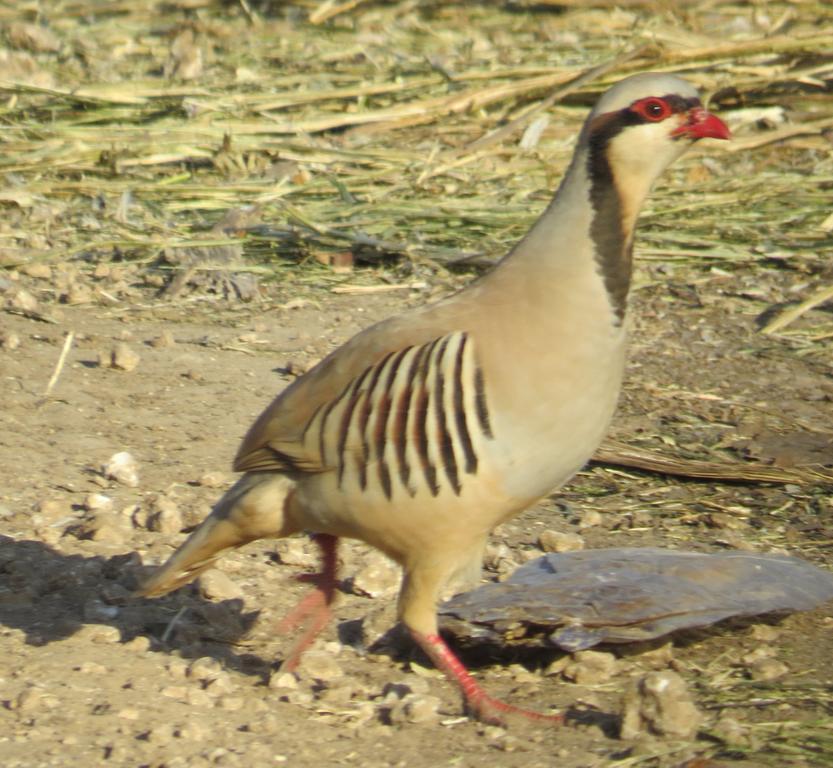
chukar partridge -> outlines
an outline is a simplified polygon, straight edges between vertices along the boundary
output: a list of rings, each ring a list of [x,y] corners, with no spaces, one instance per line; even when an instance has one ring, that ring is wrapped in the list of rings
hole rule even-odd
[[[287,618],[286,627],[306,622],[305,636],[285,664],[291,666],[326,621],[334,591],[338,537],[351,537],[371,544],[401,564],[404,573],[397,614],[421,649],[459,686],[470,712],[486,720],[499,720],[502,713],[522,710],[486,695],[438,634],[436,609],[439,593],[449,584],[467,585],[479,579],[484,544],[491,530],[566,482],[587,461],[607,430],[617,400],[624,367],[626,310],[634,228],[642,203],[659,174],[698,138],[729,139],[727,125],[704,109],[693,85],[668,74],[639,74],[619,82],[601,97],[582,129],[572,162],[552,202],[527,234],[489,274],[450,298],[374,325],[357,335],[284,390],[254,422],[237,453],[233,469],[244,473],[192,535],[144,584],[141,595],[158,596],[186,583],[214,563],[223,551],[263,537],[282,537],[302,531],[312,532],[325,555],[316,590]]]

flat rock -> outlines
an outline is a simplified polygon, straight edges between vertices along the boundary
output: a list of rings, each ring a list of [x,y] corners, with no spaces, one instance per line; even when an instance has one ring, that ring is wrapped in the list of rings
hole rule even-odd
[[[517,569],[506,582],[489,584],[456,596],[439,607],[442,626],[459,637],[488,642],[505,642],[505,629],[513,628],[512,637],[523,637],[526,644],[553,644],[567,651],[583,650],[602,642],[634,642],[656,638],[680,629],[706,626],[727,618],[808,610],[833,597],[833,574],[792,556],[743,552],[702,553],[645,548],[607,549],[546,555]],[[517,633],[518,625],[531,631]]]

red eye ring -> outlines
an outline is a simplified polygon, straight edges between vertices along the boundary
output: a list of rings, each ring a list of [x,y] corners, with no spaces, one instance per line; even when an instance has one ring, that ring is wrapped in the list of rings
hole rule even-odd
[[[672,109],[666,101],[660,98],[650,97],[640,100],[634,103],[630,109],[645,120],[651,122],[659,122],[671,115]]]

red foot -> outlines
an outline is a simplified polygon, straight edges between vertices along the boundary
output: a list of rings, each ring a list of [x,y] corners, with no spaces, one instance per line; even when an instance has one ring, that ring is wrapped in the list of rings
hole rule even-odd
[[[298,604],[277,626],[277,631],[284,634],[306,624],[303,632],[293,646],[281,666],[281,670],[292,671],[298,666],[301,656],[326,625],[331,615],[331,605],[335,594],[337,559],[337,537],[325,534],[316,534],[312,538],[320,546],[322,557],[322,568],[319,574],[303,574],[300,580],[315,583],[315,589],[303,598]]]
[[[564,714],[545,714],[520,708],[489,696],[478,684],[439,635],[427,635],[411,630],[412,636],[433,662],[452,682],[456,683],[461,690],[467,707],[477,719],[491,724],[504,725],[503,715],[519,715],[536,721],[554,724],[564,724]]]

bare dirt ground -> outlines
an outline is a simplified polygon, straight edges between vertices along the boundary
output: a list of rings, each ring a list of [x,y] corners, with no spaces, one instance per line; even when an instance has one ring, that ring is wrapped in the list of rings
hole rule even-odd
[[[316,568],[315,548],[303,539],[258,543],[226,556],[211,575],[160,600],[137,600],[131,594],[149,568],[165,559],[232,481],[229,463],[252,418],[296,375],[372,321],[437,298],[473,278],[471,264],[502,255],[544,206],[568,160],[585,110],[608,82],[640,69],[679,70],[698,83],[736,134],[731,147],[700,146],[669,172],[654,192],[638,233],[629,371],[611,437],[674,458],[798,469],[789,483],[712,482],[593,464],[558,493],[495,532],[483,578],[500,579],[561,532],[585,548],[650,546],[707,551],[787,552],[833,570],[833,485],[812,472],[833,467],[831,272],[831,9],[827,2],[628,3],[615,11],[603,4],[365,2],[328,20],[314,15],[339,4],[171,0],[162,4],[70,0],[56,4],[14,3],[0,6],[0,143],[0,764],[5,768],[113,766],[521,766],[525,767],[833,765],[833,615],[830,607],[676,634],[671,641],[574,657],[516,644],[460,651],[487,691],[533,710],[567,712],[567,725],[483,726],[464,717],[457,692],[390,629],[397,574],[358,544],[342,549],[342,588],[334,619],[295,677],[279,669],[291,642],[276,626],[308,588],[296,578]],[[655,670],[679,673],[702,719],[694,735],[620,738],[622,704],[631,681]],[[544,111],[551,122],[526,122],[480,150],[473,142],[511,122],[600,61],[614,63]],[[139,469],[134,483],[108,478],[102,468],[118,452],[130,452]],[[765,323],[799,308],[777,333],[761,333]],[[462,271],[444,264],[473,254]]]
[[[185,534],[148,530],[147,515],[173,508],[187,524],[202,518],[231,475],[223,474],[245,427],[287,380],[286,368],[310,363],[372,320],[426,300],[419,291],[358,298],[305,290],[303,299],[292,288],[249,306],[206,301],[164,303],[151,298],[119,311],[98,307],[60,307],[57,325],[5,313],[2,331],[20,338],[20,347],[3,350],[2,463],[4,474],[0,527],[1,752],[6,766],[107,764],[118,765],[474,765],[485,759],[508,765],[599,766],[631,754],[632,745],[616,739],[622,689],[637,672],[672,665],[688,680],[706,717],[702,734],[727,732],[736,745],[720,748],[718,738],[645,747],[646,755],[669,752],[674,765],[700,753],[751,760],[758,745],[829,719],[833,632],[829,606],[767,625],[730,625],[678,637],[669,656],[621,654],[616,671],[597,685],[579,685],[543,671],[559,654],[537,652],[470,657],[489,690],[529,707],[566,709],[572,716],[564,729],[517,723],[505,731],[462,719],[459,698],[444,680],[411,671],[407,643],[393,653],[373,654],[341,641],[357,621],[391,603],[390,590],[377,599],[345,593],[320,645],[326,671],[302,671],[297,689],[280,687],[279,661],[288,641],[275,632],[276,622],[306,589],[293,578],[313,565],[313,549],[258,543],[225,558],[219,566],[230,579],[213,598],[193,586],[162,600],[137,600],[128,596],[147,563],[162,560]],[[828,423],[833,387],[827,363],[801,357],[755,333],[752,313],[725,310],[732,279],[695,286],[663,282],[639,291],[630,375],[613,434],[623,440],[658,435],[679,454],[743,441],[743,452],[788,454],[803,439],[828,464],[831,458]],[[582,473],[569,488],[502,529],[496,538],[517,562],[539,553],[537,538],[546,529],[580,533],[588,547],[654,545],[712,551],[730,547],[788,551],[830,567],[831,501],[830,487],[723,485],[677,481],[598,467]],[[439,720],[416,723],[389,715],[397,698],[408,692],[440,697]],[[104,478],[100,468],[112,454],[127,449],[139,462],[139,485],[132,488]],[[141,355],[134,371],[117,370],[98,364],[121,341]],[[42,397],[69,329],[77,336],[50,398]],[[357,548],[344,565],[346,580],[363,569],[369,554]],[[776,659],[775,679],[755,675],[754,662],[762,658]],[[581,524],[589,511],[603,512],[600,524]]]

